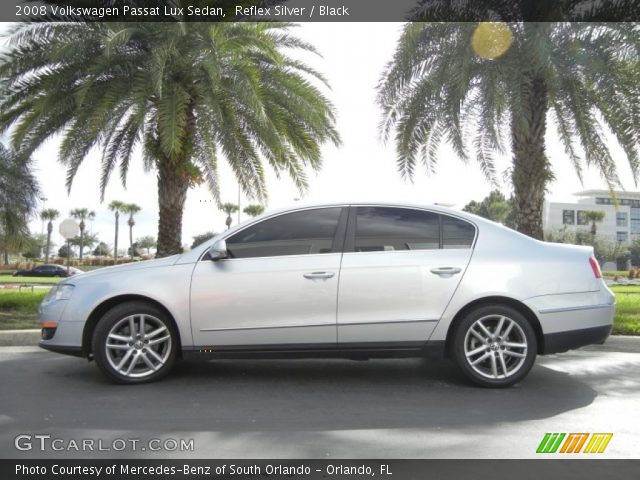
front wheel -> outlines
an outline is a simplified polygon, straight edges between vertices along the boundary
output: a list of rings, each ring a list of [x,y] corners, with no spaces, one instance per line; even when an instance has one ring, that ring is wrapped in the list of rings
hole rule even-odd
[[[100,320],[93,335],[92,346],[94,357],[98,366],[105,375],[116,382],[125,384],[150,382],[164,377],[174,365],[177,355],[177,336],[172,322],[163,311],[152,305],[142,302],[128,302],[110,309]]]
[[[537,352],[537,344],[535,332],[525,317],[515,309],[501,305],[488,305],[477,309],[468,314],[456,328],[453,340],[453,352],[457,363],[465,375],[476,384],[487,387],[508,387],[523,379],[533,366]]]

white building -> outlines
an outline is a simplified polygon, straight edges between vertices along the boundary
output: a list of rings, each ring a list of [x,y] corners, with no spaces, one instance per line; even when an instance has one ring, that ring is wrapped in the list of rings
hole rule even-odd
[[[544,230],[554,230],[564,228],[590,230],[590,224],[585,217],[585,211],[602,211],[605,215],[603,221],[597,224],[598,235],[604,237],[626,243],[633,241],[640,238],[640,192],[628,192],[616,191],[617,206],[608,190],[588,190],[575,194],[577,201],[572,203],[546,202],[543,221]]]

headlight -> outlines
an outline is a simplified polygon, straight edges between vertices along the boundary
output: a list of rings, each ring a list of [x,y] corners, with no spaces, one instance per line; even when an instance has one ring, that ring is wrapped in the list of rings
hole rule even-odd
[[[44,303],[53,301],[62,300],[68,300],[71,296],[74,289],[74,285],[66,284],[53,286],[44,300]]]

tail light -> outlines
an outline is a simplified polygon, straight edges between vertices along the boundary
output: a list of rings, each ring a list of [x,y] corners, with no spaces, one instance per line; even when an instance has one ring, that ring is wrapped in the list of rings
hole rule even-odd
[[[602,278],[600,267],[597,260],[593,257],[590,257],[589,260],[590,265],[595,277],[598,278]]]

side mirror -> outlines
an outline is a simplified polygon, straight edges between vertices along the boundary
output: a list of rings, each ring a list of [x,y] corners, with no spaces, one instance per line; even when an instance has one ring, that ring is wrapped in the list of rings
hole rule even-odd
[[[215,261],[227,258],[229,258],[229,254],[227,249],[225,240],[219,240],[210,247],[208,251],[209,256],[212,261]]]

